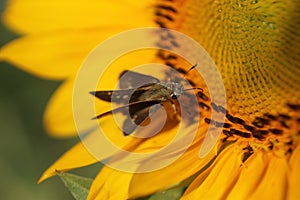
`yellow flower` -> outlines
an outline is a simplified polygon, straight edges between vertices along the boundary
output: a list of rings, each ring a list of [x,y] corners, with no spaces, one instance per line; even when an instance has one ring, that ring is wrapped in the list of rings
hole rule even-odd
[[[199,129],[196,138],[186,152],[171,165],[153,172],[138,174],[126,173],[104,167],[96,178],[89,194],[89,199],[125,199],[143,196],[175,186],[186,180],[191,181],[182,198],[187,199],[250,199],[300,199],[299,187],[300,175],[298,168],[300,164],[300,147],[299,143],[300,129],[300,73],[299,0],[280,1],[272,0],[226,1],[196,0],[177,1],[173,0],[143,1],[135,1],[101,2],[93,0],[88,3],[79,0],[43,1],[38,3],[32,0],[26,1],[14,0],[9,2],[3,18],[6,23],[24,36],[6,45],[1,51],[1,59],[11,62],[33,74],[50,79],[66,80],[54,95],[50,101],[45,114],[45,124],[51,135],[62,137],[73,136],[76,131],[72,115],[72,90],[76,71],[92,48],[111,35],[131,28],[157,25],[177,30],[190,36],[199,42],[208,52],[216,63],[224,81],[227,98],[226,119],[224,127],[209,118],[211,110],[225,113],[225,109],[212,102],[206,90],[199,99],[201,116]],[[66,153],[43,174],[41,181],[60,172],[88,165],[98,161],[79,143]],[[171,129],[148,140],[125,139],[116,134],[111,139],[119,145],[138,152],[158,148],[154,144],[158,141],[168,141],[174,131]],[[198,154],[209,124],[223,131],[215,147],[206,157],[200,159]],[[113,64],[127,63],[131,67],[140,61],[131,57]],[[155,60],[169,61],[165,56],[157,54]],[[120,133],[116,127],[108,127],[107,131]],[[173,68],[178,68],[183,62],[172,62]],[[95,135],[92,133],[84,139],[93,141]],[[148,61],[151,61],[153,54],[149,53]],[[156,158],[158,163],[161,158]]]

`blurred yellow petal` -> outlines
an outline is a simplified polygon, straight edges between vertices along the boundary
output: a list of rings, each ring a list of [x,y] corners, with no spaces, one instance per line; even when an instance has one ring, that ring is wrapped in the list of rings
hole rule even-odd
[[[295,150],[294,150],[289,163],[291,168],[289,169],[290,171],[288,174],[288,192],[287,199],[289,200],[300,199],[300,192],[299,188],[300,182],[300,174],[299,170],[300,164],[300,147],[299,144]]]
[[[56,91],[54,95],[53,95],[48,103],[44,116],[44,123],[47,131],[51,136],[56,137],[60,137],[64,138],[65,137],[76,136],[77,132],[75,123],[73,119],[72,102],[72,94],[73,88],[74,78],[72,78],[62,84]],[[91,128],[90,126],[87,130]]]
[[[88,55],[94,48],[107,38],[124,30],[128,29],[128,27],[120,26],[115,28],[111,27],[99,28],[95,29],[69,30],[51,32],[40,34],[35,34],[22,37],[11,42],[5,46],[0,51],[0,59],[10,62],[22,69],[38,76],[49,79],[63,79],[75,73]]]
[[[65,153],[54,163],[43,173],[38,182],[40,183],[46,179],[58,174],[58,173],[84,166],[90,165],[94,163],[98,162],[89,152],[82,143],[79,143]]]
[[[266,155],[271,157],[267,158],[268,160],[269,158],[267,169],[262,178],[261,176],[261,180],[254,191],[250,194],[249,199],[264,199],[281,200],[286,198],[287,190],[287,180],[288,164],[285,158],[279,158],[275,156]]]
[[[133,175],[132,173],[128,173],[117,171],[108,167],[103,167],[102,169],[95,179],[91,187],[90,192],[88,198],[90,200],[101,200],[112,199],[119,200],[128,199],[128,191],[129,185]]]
[[[4,22],[17,32],[24,33],[30,33],[43,32],[61,29],[79,29],[110,26],[118,27],[123,26],[125,22],[133,27],[144,27],[153,25],[151,9],[151,1],[149,0],[140,1],[130,0],[108,1],[90,0],[87,2],[83,0],[45,0],[41,1],[31,0],[23,1],[25,0],[9,0],[5,11],[3,17]]]
[[[227,199],[233,199],[231,200],[240,199],[246,199],[255,191],[256,187],[260,184],[261,180],[261,179],[266,171],[268,164],[268,160],[266,160],[265,161],[263,152],[258,152],[254,154],[245,162],[245,167],[242,169],[241,174],[237,182],[231,191]]]
[[[215,162],[213,168],[205,180],[200,176],[193,181],[185,193],[182,199],[197,199],[200,197],[204,199],[223,199],[227,195],[231,188],[235,183],[237,179],[240,172],[241,162],[241,158],[238,152],[235,152],[236,145],[232,145],[223,151],[219,156]]]

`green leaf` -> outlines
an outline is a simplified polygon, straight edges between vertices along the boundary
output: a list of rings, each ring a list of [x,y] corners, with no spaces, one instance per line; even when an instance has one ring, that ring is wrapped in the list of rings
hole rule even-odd
[[[159,192],[153,195],[148,199],[150,200],[179,200],[181,197],[184,191],[184,188],[172,188],[174,189],[170,189],[165,191]]]
[[[67,173],[60,173],[59,176],[65,185],[70,191],[76,200],[86,200],[88,195],[89,189],[93,181],[94,180],[89,178],[78,176],[73,174]]]

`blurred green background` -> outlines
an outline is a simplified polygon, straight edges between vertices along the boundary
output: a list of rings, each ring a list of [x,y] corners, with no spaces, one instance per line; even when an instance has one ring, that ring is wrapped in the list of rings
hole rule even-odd
[[[7,63],[0,62],[0,126],[1,130],[0,151],[0,200],[58,200],[73,199],[69,192],[64,186],[57,176],[37,185],[37,181],[43,171],[50,165],[64,152],[78,142],[78,139],[59,140],[48,137],[44,129],[42,120],[44,109],[48,100],[60,83],[43,80],[26,73]],[[0,45],[3,45],[17,36],[8,30],[0,22]],[[99,166],[95,166],[84,169],[76,170],[77,173],[92,177],[97,173]],[[2,13],[5,4],[4,0],[0,0],[0,12]]]

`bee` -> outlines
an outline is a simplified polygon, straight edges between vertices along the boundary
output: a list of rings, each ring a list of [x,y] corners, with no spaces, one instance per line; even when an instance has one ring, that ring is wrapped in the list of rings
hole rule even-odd
[[[172,81],[166,82],[162,82],[158,79],[152,76],[143,74],[137,72],[131,71],[126,70],[120,74],[119,79],[119,90],[108,90],[92,91],[89,93],[101,100],[118,104],[120,106],[114,109],[104,113],[100,114],[92,119],[98,119],[111,114],[115,113],[119,113],[126,114],[129,110],[129,114],[123,123],[122,127],[123,135],[127,136],[133,133],[139,125],[140,125],[144,122],[166,102],[170,102],[175,112],[178,110],[175,105],[175,101],[181,96],[184,91],[196,89],[202,91],[204,91],[200,88],[196,88],[184,89],[183,83],[173,82]],[[193,69],[198,65],[194,65],[186,73],[186,74]]]

